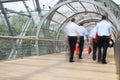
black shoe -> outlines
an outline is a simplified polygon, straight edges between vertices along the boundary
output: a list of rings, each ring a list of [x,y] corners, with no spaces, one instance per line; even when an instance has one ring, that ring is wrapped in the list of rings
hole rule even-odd
[[[102,62],[102,64],[107,64],[107,62]]]
[[[79,57],[79,59],[82,59],[82,57]]]
[[[95,62],[96,59],[96,55],[92,55],[94,56],[92,57]]]
[[[72,60],[70,61],[68,62],[75,62]]]
[[[107,62],[106,61],[102,61],[102,64],[107,64]]]
[[[79,59],[82,59],[82,57],[79,57]]]

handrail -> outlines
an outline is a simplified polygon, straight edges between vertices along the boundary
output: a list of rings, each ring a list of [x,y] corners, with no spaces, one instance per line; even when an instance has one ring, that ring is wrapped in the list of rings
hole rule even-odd
[[[48,39],[42,39],[34,37],[28,37],[30,38],[23,36],[25,37],[13,36],[0,36],[0,38],[4,39],[8,38],[6,39],[17,39],[30,40],[36,40],[45,41],[49,41],[53,42],[54,41],[59,42],[63,42],[65,40],[60,40]]]

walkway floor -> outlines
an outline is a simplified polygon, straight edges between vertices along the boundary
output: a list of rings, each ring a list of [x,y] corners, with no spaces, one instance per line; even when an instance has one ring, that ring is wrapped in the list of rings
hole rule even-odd
[[[76,55],[75,58],[75,62],[73,63],[69,63],[67,60],[68,57],[67,57],[65,53],[56,54],[52,54],[40,56],[26,57],[28,58],[14,60],[8,61],[4,61],[0,62],[0,80],[117,80],[115,65],[113,54],[110,54],[111,50],[108,51],[108,57],[110,58],[107,58],[108,64],[101,64],[96,62],[91,59],[91,55],[88,55],[86,51],[84,51],[83,55],[83,59],[81,60],[78,59]]]

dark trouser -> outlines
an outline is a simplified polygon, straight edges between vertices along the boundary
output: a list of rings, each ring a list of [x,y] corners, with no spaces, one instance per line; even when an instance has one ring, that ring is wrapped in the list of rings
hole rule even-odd
[[[75,36],[68,36],[68,41],[70,50],[70,54],[69,61],[73,61],[74,52],[76,41],[77,43],[77,37]]]
[[[80,52],[79,54],[79,58],[82,58],[82,54],[84,46],[84,37],[82,35],[80,38],[79,48]]]
[[[97,46],[98,46],[96,42],[95,43],[93,39],[93,55],[92,56],[93,60],[96,60],[96,58]]]
[[[107,49],[109,44],[109,38],[110,40],[109,36],[101,36],[103,37],[99,36],[98,39],[98,46],[99,50],[98,55],[98,61],[99,63],[102,59],[102,62],[106,62]],[[103,51],[100,50],[103,48]]]

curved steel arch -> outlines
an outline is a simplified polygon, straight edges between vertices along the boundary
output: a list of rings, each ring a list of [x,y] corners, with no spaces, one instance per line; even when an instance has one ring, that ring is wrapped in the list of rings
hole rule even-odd
[[[77,13],[73,15],[68,18],[67,19],[66,21],[62,23],[57,32],[56,40],[57,39],[59,39],[59,35],[61,31],[64,26],[64,25],[70,18],[80,14],[83,14],[87,12],[80,12],[78,13]],[[116,25],[109,19],[108,19],[113,25],[115,27],[114,31],[118,32]],[[86,13],[91,13],[99,15],[103,16],[102,15],[102,14],[95,12],[86,11],[88,12]],[[98,21],[94,19],[94,22]],[[86,23],[86,20],[83,20],[83,23],[85,21]],[[93,19],[92,21],[88,20],[90,21],[88,22],[93,22]],[[116,37],[118,36],[113,36]]]
[[[36,38],[39,38],[40,31],[43,24],[47,19],[47,18],[51,19],[56,11],[58,9],[62,6],[70,3],[74,3],[71,1],[66,1],[62,2],[58,4],[53,8],[49,11],[47,15],[42,18],[44,19],[42,19],[40,24],[39,25],[38,30],[37,28]],[[100,3],[93,1],[88,1],[90,0],[84,1],[86,0],[81,0],[76,2],[82,2],[92,4],[98,7],[106,13],[108,14],[108,17],[109,15],[112,20],[113,22],[114,20],[114,24],[116,25],[116,28],[117,32],[119,28],[118,28],[120,25],[118,22],[118,21],[114,14]],[[69,20],[68,19],[67,17],[66,19],[61,25],[65,25],[63,23],[64,23]],[[39,54],[39,49],[37,49],[37,50]],[[98,13],[101,15],[104,15],[102,14]],[[38,44],[37,40],[36,43],[37,44]],[[86,12],[86,11],[85,10],[85,12]],[[69,16],[69,18],[70,18],[70,17]],[[117,34],[118,36],[118,33]]]
[[[57,9],[60,7],[69,3],[73,3],[70,1],[65,1],[57,5],[51,10],[50,11],[42,20],[37,31],[37,38],[39,36],[40,30],[44,22],[48,17],[51,18],[52,18],[52,17]],[[117,19],[116,18],[114,14],[113,15],[111,11],[110,11],[105,7],[99,3],[94,1],[86,1],[82,0],[77,2],[84,2],[89,3],[95,5],[99,7],[109,15],[112,19],[117,27],[117,31],[118,29],[119,24]],[[85,10],[85,12],[86,12],[86,11]],[[68,18],[67,17],[67,19],[68,19]],[[66,21],[67,21],[67,20],[66,19]]]

